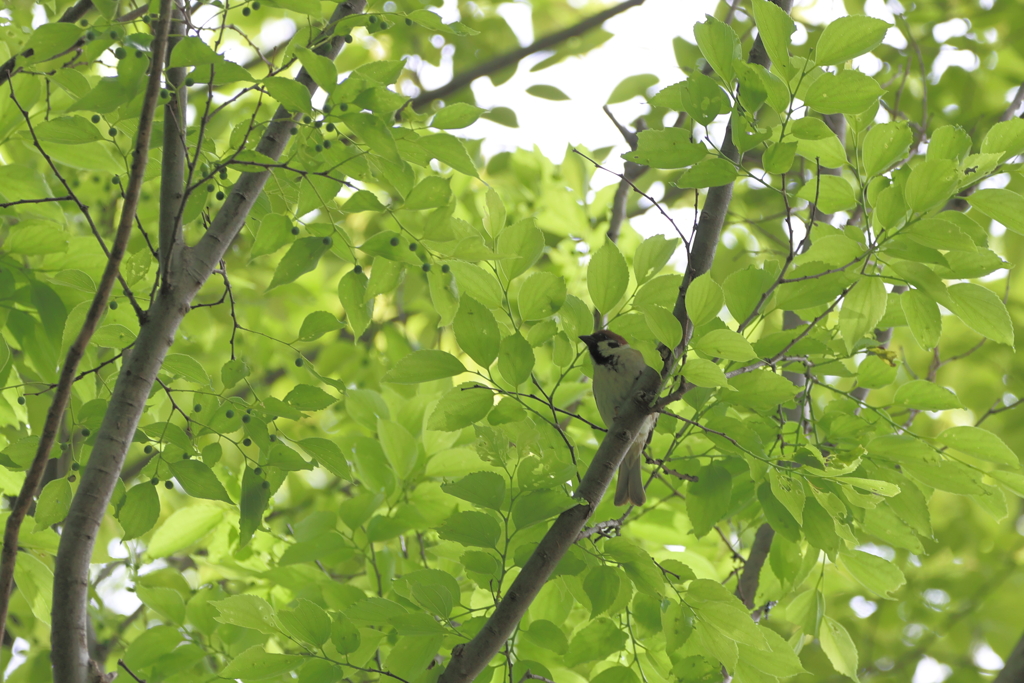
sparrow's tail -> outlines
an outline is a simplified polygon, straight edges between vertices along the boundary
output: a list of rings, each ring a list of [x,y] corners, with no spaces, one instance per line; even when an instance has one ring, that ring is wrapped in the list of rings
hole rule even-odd
[[[618,477],[614,501],[615,506],[620,506],[629,504],[636,505],[642,505],[647,501],[643,483],[642,458],[643,449],[646,444],[646,438],[637,438],[629,448],[618,470]]]

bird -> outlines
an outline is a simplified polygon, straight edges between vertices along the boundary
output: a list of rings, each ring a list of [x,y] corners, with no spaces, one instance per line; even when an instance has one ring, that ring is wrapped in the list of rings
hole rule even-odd
[[[606,426],[610,428],[616,419],[619,410],[630,397],[632,387],[647,366],[640,351],[632,348],[622,336],[608,330],[602,330],[590,335],[582,335],[578,338],[586,344],[593,362],[593,391],[599,412]],[[643,505],[647,499],[643,484],[642,453],[653,431],[657,416],[651,414],[645,420],[629,448],[619,467],[617,484],[614,499],[614,505]]]

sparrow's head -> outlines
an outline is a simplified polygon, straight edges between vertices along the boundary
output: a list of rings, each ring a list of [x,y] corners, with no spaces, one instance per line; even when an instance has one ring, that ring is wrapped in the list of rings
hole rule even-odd
[[[583,335],[579,337],[587,346],[595,365],[605,365],[613,362],[619,356],[630,349],[629,345],[624,338],[617,334],[608,330],[602,330],[590,335]]]

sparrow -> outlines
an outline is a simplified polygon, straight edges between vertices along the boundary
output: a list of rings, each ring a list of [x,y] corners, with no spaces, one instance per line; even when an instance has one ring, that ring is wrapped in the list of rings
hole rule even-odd
[[[590,335],[583,335],[578,338],[587,345],[593,362],[593,391],[599,412],[606,426],[610,428],[617,416],[619,410],[630,397],[632,387],[647,366],[642,355],[638,350],[631,348],[624,338],[609,330],[602,330]],[[656,415],[651,415],[644,422],[627,452],[619,467],[614,503],[618,506],[630,504],[641,505],[647,500],[643,484],[642,453],[652,433],[656,420]]]

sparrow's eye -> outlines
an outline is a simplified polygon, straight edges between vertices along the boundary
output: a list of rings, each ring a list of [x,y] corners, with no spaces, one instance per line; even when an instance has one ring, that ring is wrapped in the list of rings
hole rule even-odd
[[[617,348],[620,346],[618,342],[613,341],[609,341],[608,344],[609,348]]]

